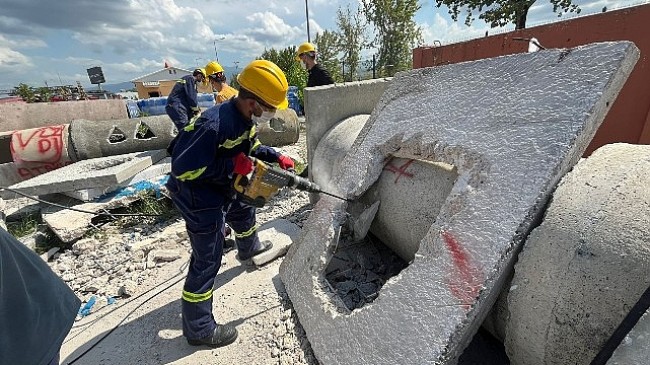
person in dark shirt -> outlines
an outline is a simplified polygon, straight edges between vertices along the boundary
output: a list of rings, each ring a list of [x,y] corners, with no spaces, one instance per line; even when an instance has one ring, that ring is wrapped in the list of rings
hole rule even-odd
[[[39,256],[11,235],[4,229],[0,227],[0,364],[58,365],[60,348],[72,325],[80,307],[81,302],[72,291],[50,268]]]
[[[307,42],[300,45],[298,49],[296,59],[301,62],[301,64],[308,72],[308,78],[307,87],[319,86],[333,84],[334,82],[331,76],[327,70],[323,68],[317,63],[316,58],[317,55],[315,47],[312,43]]]
[[[237,340],[237,329],[232,324],[217,324],[212,311],[214,280],[221,266],[222,255],[225,236],[224,223],[228,223],[234,232],[239,259],[244,261],[271,248],[272,244],[268,241],[262,242],[258,239],[254,207],[246,204],[234,193],[233,182],[237,175],[248,176],[255,167],[249,156],[271,163],[277,162],[282,169],[292,169],[294,164],[291,158],[277,152],[272,148],[261,144],[257,137],[257,123],[266,123],[273,117],[277,109],[285,109],[288,104],[286,97],[288,86],[285,74],[276,64],[265,60],[256,60],[244,68],[237,78],[240,88],[238,96],[208,109],[181,129],[168,149],[172,157],[170,177],[167,186],[173,202],[185,220],[192,250],[189,270],[182,292],[182,312],[183,334],[191,346],[206,345],[212,347],[225,346]]]
[[[179,130],[187,124],[192,117],[196,116],[200,113],[200,109],[198,105],[197,92],[197,87],[196,83],[201,83],[206,81],[206,71],[203,69],[195,69],[192,76],[188,75],[178,80],[167,99],[166,112],[176,127]]]

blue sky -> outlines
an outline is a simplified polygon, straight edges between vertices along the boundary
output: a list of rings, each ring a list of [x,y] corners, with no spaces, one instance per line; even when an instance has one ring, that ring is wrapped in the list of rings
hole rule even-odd
[[[100,1],[78,0],[49,1],[45,0],[0,0],[0,68],[0,89],[10,89],[22,82],[32,86],[74,84],[77,80],[88,86],[87,67],[102,66],[108,84],[124,82],[162,68],[165,59],[178,68],[192,68],[215,58],[215,46],[221,63],[225,66],[241,68],[269,47],[281,48],[306,42],[305,0],[122,0]],[[422,27],[425,44],[432,44],[435,39],[445,44],[481,36],[490,28],[485,23],[477,21],[470,27],[452,22],[445,8],[436,8],[434,0],[421,0],[422,9],[416,15],[416,22]],[[336,29],[336,9],[350,5],[354,10],[358,5],[358,1],[332,0],[309,0],[310,28],[312,39],[318,31]],[[582,8],[582,15],[598,12],[605,6],[610,10],[631,5],[640,1],[608,0],[576,1]],[[530,10],[527,25],[531,25],[558,20],[549,3],[539,0]]]

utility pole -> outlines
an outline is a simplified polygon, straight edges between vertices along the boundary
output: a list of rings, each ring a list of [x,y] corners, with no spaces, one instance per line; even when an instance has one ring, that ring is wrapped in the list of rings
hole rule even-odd
[[[306,15],[307,25],[307,41],[310,42],[310,36],[309,19],[308,2],[308,0],[305,0]]]
[[[216,44],[216,39],[214,39],[213,44],[214,42],[215,58],[218,63],[218,56]]]

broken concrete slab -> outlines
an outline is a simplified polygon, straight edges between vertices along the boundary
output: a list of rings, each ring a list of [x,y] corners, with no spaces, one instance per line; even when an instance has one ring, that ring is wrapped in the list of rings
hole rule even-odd
[[[92,188],[97,189],[107,188],[118,185],[126,181],[147,167],[157,162],[166,156],[166,151],[162,150],[149,151],[80,161],[11,186],[10,188],[28,195],[44,195]]]
[[[345,221],[346,203],[326,196],[320,197],[303,229],[300,240],[292,246],[281,268],[281,277],[317,357],[324,364],[376,364],[417,363],[454,364],[477,330],[496,298],[512,268],[516,254],[535,220],[539,219],[546,201],[559,180],[581,156],[639,57],[638,49],[631,42],[610,42],[569,49],[549,50],[399,73],[384,94],[333,179],[339,180],[338,193],[350,197],[360,197],[379,177],[389,156],[444,163],[457,168],[458,177],[435,222],[429,229],[410,265],[384,285],[375,301],[353,311],[347,311],[325,281],[323,272]],[[425,190],[411,194],[427,194]]]
[[[260,240],[263,241],[267,240],[273,242],[273,247],[268,251],[253,257],[252,262],[257,266],[261,266],[270,262],[273,260],[286,254],[291,244],[298,239],[301,230],[299,226],[285,219],[277,219],[262,225],[258,230],[258,235]]]
[[[82,237],[91,225],[93,218],[99,213],[106,212],[112,209],[127,206],[141,198],[141,190],[127,187],[120,193],[99,201],[78,204],[78,200],[62,195],[58,195],[59,199],[53,202],[80,210],[85,211],[83,212],[51,206],[42,209],[42,214],[43,220],[58,237],[64,242],[70,242]],[[169,176],[164,176],[152,182],[152,186],[163,186]],[[51,197],[45,201],[53,201]],[[135,184],[141,184],[141,182]]]
[[[99,198],[104,195],[133,184],[167,174],[171,171],[171,157],[167,157],[137,173],[131,178],[120,184],[119,185],[103,189],[95,189],[97,188],[86,189],[70,192],[64,192],[63,194],[79,200],[87,202]]]

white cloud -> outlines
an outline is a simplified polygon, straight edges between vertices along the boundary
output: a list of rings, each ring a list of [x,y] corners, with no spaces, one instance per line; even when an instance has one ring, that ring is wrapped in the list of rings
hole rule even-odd
[[[470,27],[466,26],[463,21],[455,22],[442,16],[437,11],[431,24],[419,24],[422,28],[423,37],[426,45],[431,45],[438,41],[444,44],[454,43],[480,37],[485,36],[486,31],[490,34],[501,31],[503,28],[490,28],[485,22],[478,20],[474,21]]]
[[[5,72],[16,72],[17,68],[22,69],[31,68],[33,65],[30,58],[21,53],[11,49],[7,47],[0,46],[0,71]]]

